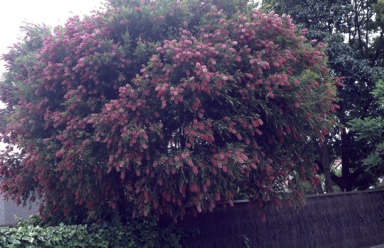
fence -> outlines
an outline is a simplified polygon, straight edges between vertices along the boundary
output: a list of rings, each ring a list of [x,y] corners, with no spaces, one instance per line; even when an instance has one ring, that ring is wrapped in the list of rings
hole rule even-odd
[[[184,227],[200,229],[200,235],[184,243],[186,248],[192,248],[216,247],[223,248],[260,247],[266,248],[291,247],[323,247],[352,248],[369,247],[384,244],[384,191],[367,191],[361,192],[318,195],[308,197],[306,206],[298,208],[286,208],[278,210],[268,210],[266,223],[262,223],[253,205],[248,203],[237,203],[234,207],[218,208],[212,213],[201,214],[197,217],[186,217],[179,225]]]

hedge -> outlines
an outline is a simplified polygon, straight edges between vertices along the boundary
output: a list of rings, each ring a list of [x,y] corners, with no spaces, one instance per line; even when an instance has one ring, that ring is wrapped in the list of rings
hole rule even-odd
[[[111,247],[115,248],[124,247],[141,247],[145,248],[160,247],[168,248],[177,247],[182,247],[181,242],[183,235],[188,235],[185,230],[171,226],[160,226],[155,220],[146,218],[146,219],[133,220],[124,225],[118,223],[114,224],[92,225],[67,225],[61,224],[57,226],[41,226],[31,221],[21,222],[17,227],[7,228],[0,228],[0,247],[19,248],[46,247],[54,247],[58,248],[63,247],[99,247],[106,248]]]

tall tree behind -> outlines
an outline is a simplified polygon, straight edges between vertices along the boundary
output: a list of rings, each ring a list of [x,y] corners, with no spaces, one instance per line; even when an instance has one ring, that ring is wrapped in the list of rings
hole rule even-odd
[[[382,164],[369,165],[365,162],[368,155],[374,151],[375,147],[372,143],[358,137],[357,129],[351,128],[350,122],[355,119],[363,120],[367,118],[374,118],[380,115],[380,110],[377,103],[374,99],[372,93],[378,79],[382,78],[383,70],[383,34],[380,3],[376,0],[341,0],[337,1],[293,0],[264,0],[263,7],[281,14],[288,14],[303,28],[308,29],[307,38],[328,42],[327,54],[329,58],[328,63],[336,75],[344,77],[344,88],[338,90],[339,106],[338,114],[339,125],[332,131],[328,142],[328,146],[319,148],[319,160],[326,178],[331,179],[342,191],[361,190],[366,189],[375,184],[383,174]],[[336,159],[342,159],[341,176],[329,171],[329,165]],[[328,183],[328,192],[330,188]]]

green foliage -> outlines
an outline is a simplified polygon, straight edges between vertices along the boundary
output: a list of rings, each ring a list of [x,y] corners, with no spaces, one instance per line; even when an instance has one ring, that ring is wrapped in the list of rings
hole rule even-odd
[[[361,119],[355,119],[349,122],[350,125],[353,131],[355,131],[357,136],[357,140],[364,140],[367,142],[375,142],[376,139],[381,140],[381,137],[384,131],[383,122],[383,118],[379,117],[375,118],[370,118],[368,117],[363,120]]]
[[[380,79],[380,81],[379,79],[376,85],[376,88],[374,89],[373,94],[377,100],[380,105],[381,109],[382,108],[384,107],[384,80]]]
[[[88,233],[86,226],[67,226],[60,224],[59,226],[53,227],[27,226],[23,226],[15,228],[0,228],[0,244],[3,247],[73,247],[108,247],[106,241],[104,241],[100,235],[96,233]]]
[[[384,171],[380,169],[384,162],[384,144],[383,140],[384,130],[384,119],[380,116],[379,116],[375,118],[353,119],[348,123],[352,131],[356,132],[357,140],[362,141],[368,144],[373,148],[371,152],[366,154],[366,156],[362,161],[365,166],[365,173],[372,176],[366,176],[366,180],[373,177],[374,181],[371,178],[371,185],[377,184],[378,180],[375,179],[380,177],[384,175]],[[375,90],[373,90],[373,94],[376,99],[378,104],[383,108],[384,106],[384,80],[379,80],[376,86]]]
[[[382,0],[378,0],[375,6],[375,8],[377,15],[377,19],[379,23],[380,26],[383,27],[384,27],[384,1]]]
[[[360,0],[356,1],[344,0],[335,1],[293,0],[268,0],[263,2],[265,8],[273,9],[280,14],[285,13],[291,15],[297,25],[308,29],[306,37],[327,43],[328,65],[336,75],[343,77],[342,83],[346,86],[339,88],[337,94],[340,107],[337,112],[338,123],[332,131],[327,143],[327,152],[320,155],[319,161],[328,161],[329,164],[321,166],[328,169],[334,160],[341,159],[342,163],[341,175],[331,174],[332,181],[343,190],[367,189],[372,185],[383,175],[384,171],[381,161],[373,155],[376,151],[376,143],[362,138],[358,125],[364,128],[367,133],[370,127],[370,133],[364,135],[372,135],[369,139],[379,136],[374,132],[381,128],[376,125],[382,115],[382,110],[372,94],[379,79],[383,78],[384,70],[383,57],[384,53],[383,26],[383,0]],[[367,122],[365,127],[355,119],[363,120]],[[375,164],[374,168],[370,167]]]
[[[310,39],[315,39],[322,40],[335,30],[340,31],[346,31],[350,22],[347,18],[350,12],[350,0],[323,0],[325,1],[307,0],[302,1],[294,0],[263,0],[262,2],[264,10],[270,11],[274,11],[280,14],[286,14],[290,15],[299,27],[308,29],[306,36]]]
[[[0,97],[9,107],[1,113],[5,122],[0,129],[1,140],[9,145],[0,162],[1,190],[9,197],[21,203],[37,197],[42,199],[41,214],[46,222],[73,224],[127,219],[131,216],[168,215],[176,219],[185,215],[214,210],[217,204],[232,204],[238,189],[262,209],[266,205],[281,205],[294,203],[301,198],[301,182],[307,180],[312,184],[316,184],[314,157],[308,151],[308,143],[320,143],[331,128],[336,110],[335,89],[340,80],[331,75],[326,65],[325,44],[308,42],[289,16],[263,13],[240,0],[177,1],[173,0],[109,0],[104,10],[83,19],[76,17],[70,18],[65,26],[57,27],[50,33],[38,26],[29,27],[33,32],[3,56],[9,68],[0,87]],[[21,152],[13,153],[12,146],[17,146]],[[34,46],[25,46],[33,41]]]
[[[99,225],[68,225],[60,224],[57,226],[40,226],[36,224],[42,220],[35,216],[34,218],[20,223],[14,228],[0,228],[0,246],[12,248],[37,247],[82,247],[86,248],[91,247],[97,247],[114,248],[139,247],[148,248],[159,247],[176,248],[181,247],[182,237],[189,237],[191,234],[179,228],[172,226],[162,227],[153,219],[148,218],[131,220],[128,224],[124,225],[118,223]]]

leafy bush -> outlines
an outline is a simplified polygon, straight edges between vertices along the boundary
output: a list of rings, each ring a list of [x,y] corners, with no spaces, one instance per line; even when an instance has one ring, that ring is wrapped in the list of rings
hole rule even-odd
[[[125,225],[118,224],[90,225],[68,225],[60,224],[57,226],[42,226],[36,225],[36,218],[22,222],[15,228],[0,228],[0,247],[18,248],[33,247],[109,247],[113,248],[126,247],[141,247],[145,248],[158,247],[172,248],[181,247],[181,243],[183,235],[188,233],[181,229],[173,226],[162,227],[153,218],[137,219],[133,220]]]
[[[102,239],[99,233],[89,233],[86,226],[65,226],[63,223],[58,226],[49,226],[45,227],[26,225],[28,226],[22,226],[15,228],[0,228],[0,244],[4,247],[108,247],[108,243]]]

